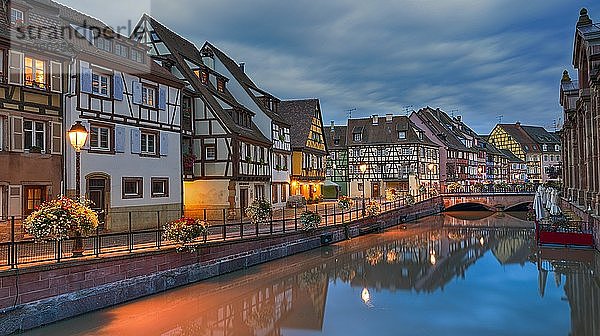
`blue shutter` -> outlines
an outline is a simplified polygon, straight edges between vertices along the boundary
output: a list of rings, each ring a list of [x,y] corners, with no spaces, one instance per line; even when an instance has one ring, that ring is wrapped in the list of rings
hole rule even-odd
[[[136,104],[141,105],[142,103],[142,85],[140,82],[134,81],[132,83],[133,99],[133,103]]]
[[[115,72],[113,78],[113,96],[115,100],[122,101],[123,99],[123,79],[120,72]]]
[[[92,93],[92,71],[89,67],[81,66],[80,77],[80,88],[81,92],[88,93]]]
[[[168,133],[164,132],[161,132],[160,135],[160,155],[163,156],[167,156],[168,154]]]
[[[160,88],[159,89],[159,93],[158,106],[160,110],[166,110],[166,88],[162,87]]]
[[[131,153],[134,154],[140,154],[141,152],[141,131],[138,129],[131,129]]]
[[[115,129],[115,152],[120,153],[124,153],[125,151],[126,131],[125,127],[121,126],[116,126]]]

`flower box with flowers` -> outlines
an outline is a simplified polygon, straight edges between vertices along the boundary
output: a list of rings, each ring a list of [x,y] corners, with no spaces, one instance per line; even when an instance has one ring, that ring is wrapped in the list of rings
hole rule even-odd
[[[310,231],[317,228],[320,224],[322,219],[320,215],[316,212],[312,211],[306,211],[301,214],[300,219],[302,225],[302,229],[306,231]]]
[[[264,199],[256,199],[251,205],[246,208],[245,213],[250,219],[253,224],[258,224],[267,222],[271,218],[272,214],[272,206],[269,202]]]
[[[195,251],[196,247],[196,240],[202,236],[205,241],[208,234],[209,223],[201,220],[186,217],[182,217],[169,223],[164,226],[163,239],[175,242],[177,251],[181,251],[187,248],[191,251]]]
[[[380,214],[381,211],[381,207],[379,203],[375,201],[370,201],[365,207],[365,211],[367,216],[371,217]]]
[[[345,196],[341,196],[339,199],[337,204],[338,208],[344,212],[348,211],[352,206],[353,202],[349,197]]]

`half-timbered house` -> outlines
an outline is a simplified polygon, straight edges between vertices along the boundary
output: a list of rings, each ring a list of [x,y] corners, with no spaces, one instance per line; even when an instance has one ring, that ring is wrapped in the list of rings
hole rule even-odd
[[[19,218],[29,215],[39,204],[62,193],[62,156],[65,144],[64,130],[62,125],[64,109],[62,95],[65,85],[64,70],[73,54],[60,36],[50,36],[50,29],[34,35],[27,33],[30,27],[60,27],[59,10],[45,4],[32,1],[3,1],[0,7],[0,222],[11,216]]]
[[[273,146],[269,151],[272,171],[271,180],[271,189],[266,191],[270,194],[270,200],[274,207],[280,207],[285,206],[288,197],[291,166],[291,158],[290,125],[279,113],[280,100],[257,86],[248,76],[245,71],[245,64],[236,62],[212,44],[207,41],[200,52],[213,52],[215,56],[215,69],[229,78],[227,88],[234,98],[246,108],[254,113],[252,120],[257,126],[265,137],[271,140]],[[267,193],[263,197],[268,198]]]
[[[321,199],[321,187],[325,180],[325,171],[327,148],[325,141],[320,103],[318,99],[305,99],[301,100],[293,100],[281,101],[279,109],[280,113],[291,126],[290,133],[291,136],[292,156],[291,186],[290,195],[301,195],[306,199],[312,201],[317,201]]]
[[[432,188],[439,188],[439,146],[433,142],[426,136],[424,131],[420,129],[405,116],[394,116],[388,113],[384,118],[375,115],[370,118],[348,119],[347,133],[348,161],[350,183],[349,188],[350,195],[354,197],[362,197],[363,187],[365,196],[375,198],[385,196],[385,190],[391,189],[416,195],[421,187]],[[363,162],[368,166],[363,174],[359,168]]]
[[[348,149],[346,144],[347,136],[347,126],[336,126],[332,120],[330,127],[325,130],[325,140],[328,150],[326,169],[326,178],[339,186],[339,191],[340,195],[348,196],[349,181],[348,168]]]
[[[255,198],[267,198],[271,176],[270,139],[265,134],[270,135],[270,126],[260,122],[262,129],[258,127],[254,120],[257,114],[239,102],[230,89],[232,78],[227,76],[228,71],[208,43],[200,50],[191,42],[178,35],[150,16],[144,15],[133,32],[133,37],[138,41],[148,46],[151,57],[185,83],[182,100],[183,112],[183,158],[185,170],[184,193],[185,212],[192,215],[199,215],[198,211],[205,209],[229,209],[228,217],[233,218]]]
[[[66,103],[65,123],[68,127],[80,120],[89,132],[88,140],[81,154],[81,192],[94,202],[94,206],[106,223],[106,230],[120,230],[128,228],[130,222],[133,228],[154,227],[180,216],[182,205],[182,192],[180,142],[181,119],[180,110],[183,83],[147,56],[146,46],[113,31],[101,21],[62,5],[56,4],[64,24],[74,30],[69,41],[78,52],[68,71],[73,75],[69,82]],[[75,175],[74,151],[69,145],[65,158],[67,188],[71,193],[76,186]]]
[[[485,152],[478,144],[479,140],[476,134],[462,122],[460,117],[452,117],[439,109],[434,109],[427,107],[412,113],[410,116],[411,121],[424,131],[427,137],[440,146],[440,180],[443,187],[451,182],[458,182],[464,184],[471,184],[481,181],[482,176],[481,172],[485,170]]]

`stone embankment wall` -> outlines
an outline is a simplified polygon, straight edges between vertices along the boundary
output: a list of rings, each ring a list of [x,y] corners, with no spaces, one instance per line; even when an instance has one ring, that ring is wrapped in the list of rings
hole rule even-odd
[[[584,209],[579,206],[569,202],[565,199],[561,199],[560,209],[568,209],[574,213],[581,218],[584,222],[588,223],[593,226],[595,248],[600,250],[600,218],[589,213]]]

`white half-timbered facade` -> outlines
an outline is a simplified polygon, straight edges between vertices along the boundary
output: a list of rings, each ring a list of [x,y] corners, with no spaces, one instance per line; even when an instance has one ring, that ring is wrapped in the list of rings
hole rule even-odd
[[[229,209],[226,215],[230,218],[236,218],[255,198],[268,198],[271,176],[271,147],[270,134],[271,124],[264,116],[250,109],[238,100],[242,95],[232,93],[240,90],[232,76],[223,65],[221,60],[208,44],[200,49],[149,16],[144,15],[136,27],[132,36],[141,43],[149,47],[149,55],[187,85],[183,89],[183,144],[182,149],[185,178],[184,187],[184,205],[186,214],[198,217],[202,215],[203,210]],[[208,215],[222,216],[220,212],[211,211]],[[245,97],[247,106],[252,97]],[[255,120],[265,119],[256,124]]]
[[[349,187],[349,195],[353,197],[362,197],[364,187],[365,197],[373,198],[384,197],[386,189],[395,189],[400,192],[410,193],[414,195],[418,194],[421,186],[428,188],[437,188],[439,184],[439,146],[429,140],[422,130],[415,126],[407,117],[388,114],[384,117],[379,117],[375,115],[370,118],[354,119],[348,119],[347,136],[346,140],[348,151]],[[362,163],[366,163],[367,168],[363,175],[359,168]]]
[[[81,154],[81,192],[90,199],[105,221],[107,230],[126,230],[130,224],[136,229],[150,227],[154,228],[180,216],[182,205],[182,182],[180,149],[182,82],[173,76],[146,56],[146,47],[126,37],[115,34],[111,36],[94,34],[88,29],[82,28],[82,22],[100,27],[106,32],[108,28],[102,22],[61,6],[61,17],[76,31],[70,41],[78,52],[68,71],[72,74],[65,102],[65,124],[67,128],[80,120],[89,132],[88,140]],[[72,193],[76,186],[75,173],[74,151],[69,145],[65,158],[67,189]]]

